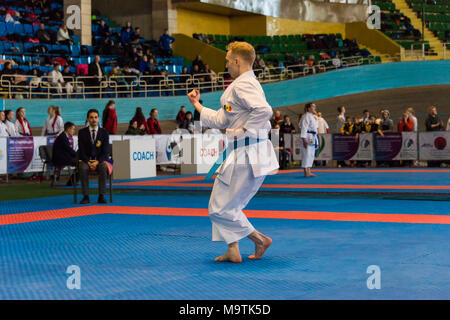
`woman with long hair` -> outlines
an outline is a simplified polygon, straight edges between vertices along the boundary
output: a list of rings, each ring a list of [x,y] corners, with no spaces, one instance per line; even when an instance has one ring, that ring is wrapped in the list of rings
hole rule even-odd
[[[131,121],[132,122],[136,121],[138,127],[141,127],[141,125],[144,125],[146,133],[149,134],[150,134],[150,130],[148,125],[147,120],[143,113],[142,108],[138,107],[137,106],[135,114]]]
[[[45,124],[42,129],[41,135],[43,136],[47,136],[58,135],[64,131],[64,124],[63,120],[61,116],[61,108],[53,105],[48,108],[48,112],[49,116],[46,120]]]
[[[115,102],[111,99],[106,105],[103,111],[102,118],[102,127],[110,134],[116,134],[118,121],[115,106]]]
[[[26,112],[25,108],[21,107],[16,110],[16,117],[15,126],[19,136],[32,136],[31,125],[30,127],[29,121],[25,118]]]
[[[5,119],[4,123],[6,126],[8,134],[10,137],[14,137],[19,136],[15,126],[15,114],[13,110],[8,110],[10,109],[6,110],[5,111]]]
[[[0,111],[0,137],[9,137],[9,136],[5,122],[6,116],[5,118],[5,113],[2,111]]]

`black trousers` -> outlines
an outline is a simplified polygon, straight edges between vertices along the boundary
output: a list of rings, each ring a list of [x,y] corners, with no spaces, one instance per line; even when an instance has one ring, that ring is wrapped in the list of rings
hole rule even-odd
[[[84,196],[88,196],[89,194],[89,174],[90,170],[89,166],[85,162],[81,162],[79,165],[80,178],[82,186],[82,191]],[[98,173],[98,177],[99,195],[104,195],[106,192],[107,167],[108,166],[104,163],[100,163],[97,167],[96,172]]]

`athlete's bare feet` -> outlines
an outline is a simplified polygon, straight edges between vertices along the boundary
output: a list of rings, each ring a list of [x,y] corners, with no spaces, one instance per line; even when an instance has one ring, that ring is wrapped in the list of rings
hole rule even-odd
[[[229,245],[228,250],[225,254],[218,257],[216,257],[214,261],[219,262],[224,262],[241,263],[242,259],[239,250],[238,243],[236,242]]]
[[[257,231],[254,231],[249,237],[255,244],[255,254],[251,255],[247,258],[255,260],[261,259],[265,252],[270,246],[272,243],[272,239],[268,237]]]
[[[311,173],[309,174],[305,174],[305,177],[316,177],[316,175]]]

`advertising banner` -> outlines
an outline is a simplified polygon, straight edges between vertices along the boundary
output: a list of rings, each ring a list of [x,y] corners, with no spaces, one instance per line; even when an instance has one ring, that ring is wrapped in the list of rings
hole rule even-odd
[[[372,160],[373,156],[373,135],[369,133],[364,134],[360,134],[358,137],[351,135],[332,134],[333,154],[333,160],[363,160],[367,161]]]
[[[384,133],[384,137],[378,134],[374,134],[375,160],[380,161],[403,160],[417,160],[417,133],[413,132],[404,132],[402,133]]]
[[[446,131],[441,131],[437,132],[421,132],[419,135],[419,160],[450,160],[450,132]]]
[[[0,174],[6,174],[7,172],[7,138],[5,137],[0,137]]]

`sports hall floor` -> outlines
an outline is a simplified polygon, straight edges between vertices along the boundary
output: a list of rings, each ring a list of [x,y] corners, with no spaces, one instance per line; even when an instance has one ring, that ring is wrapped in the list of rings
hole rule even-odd
[[[245,238],[240,244],[243,260],[241,264],[217,263],[212,260],[225,251],[227,245],[210,241],[211,227],[207,209],[212,180],[205,181],[202,176],[168,176],[135,181],[114,181],[114,189],[124,191],[114,195],[114,203],[106,205],[74,205],[72,196],[0,202],[0,299],[450,299],[450,169],[316,169],[317,178],[304,178],[300,170],[288,170],[267,178],[259,193],[244,210],[257,229],[273,238],[273,244],[261,261],[251,261],[246,257],[253,252],[252,242]],[[68,275],[65,270],[72,265],[80,266],[81,274],[81,290],[69,290],[66,285]],[[379,266],[381,273],[381,289],[369,290],[367,286],[367,268],[373,265]]]

